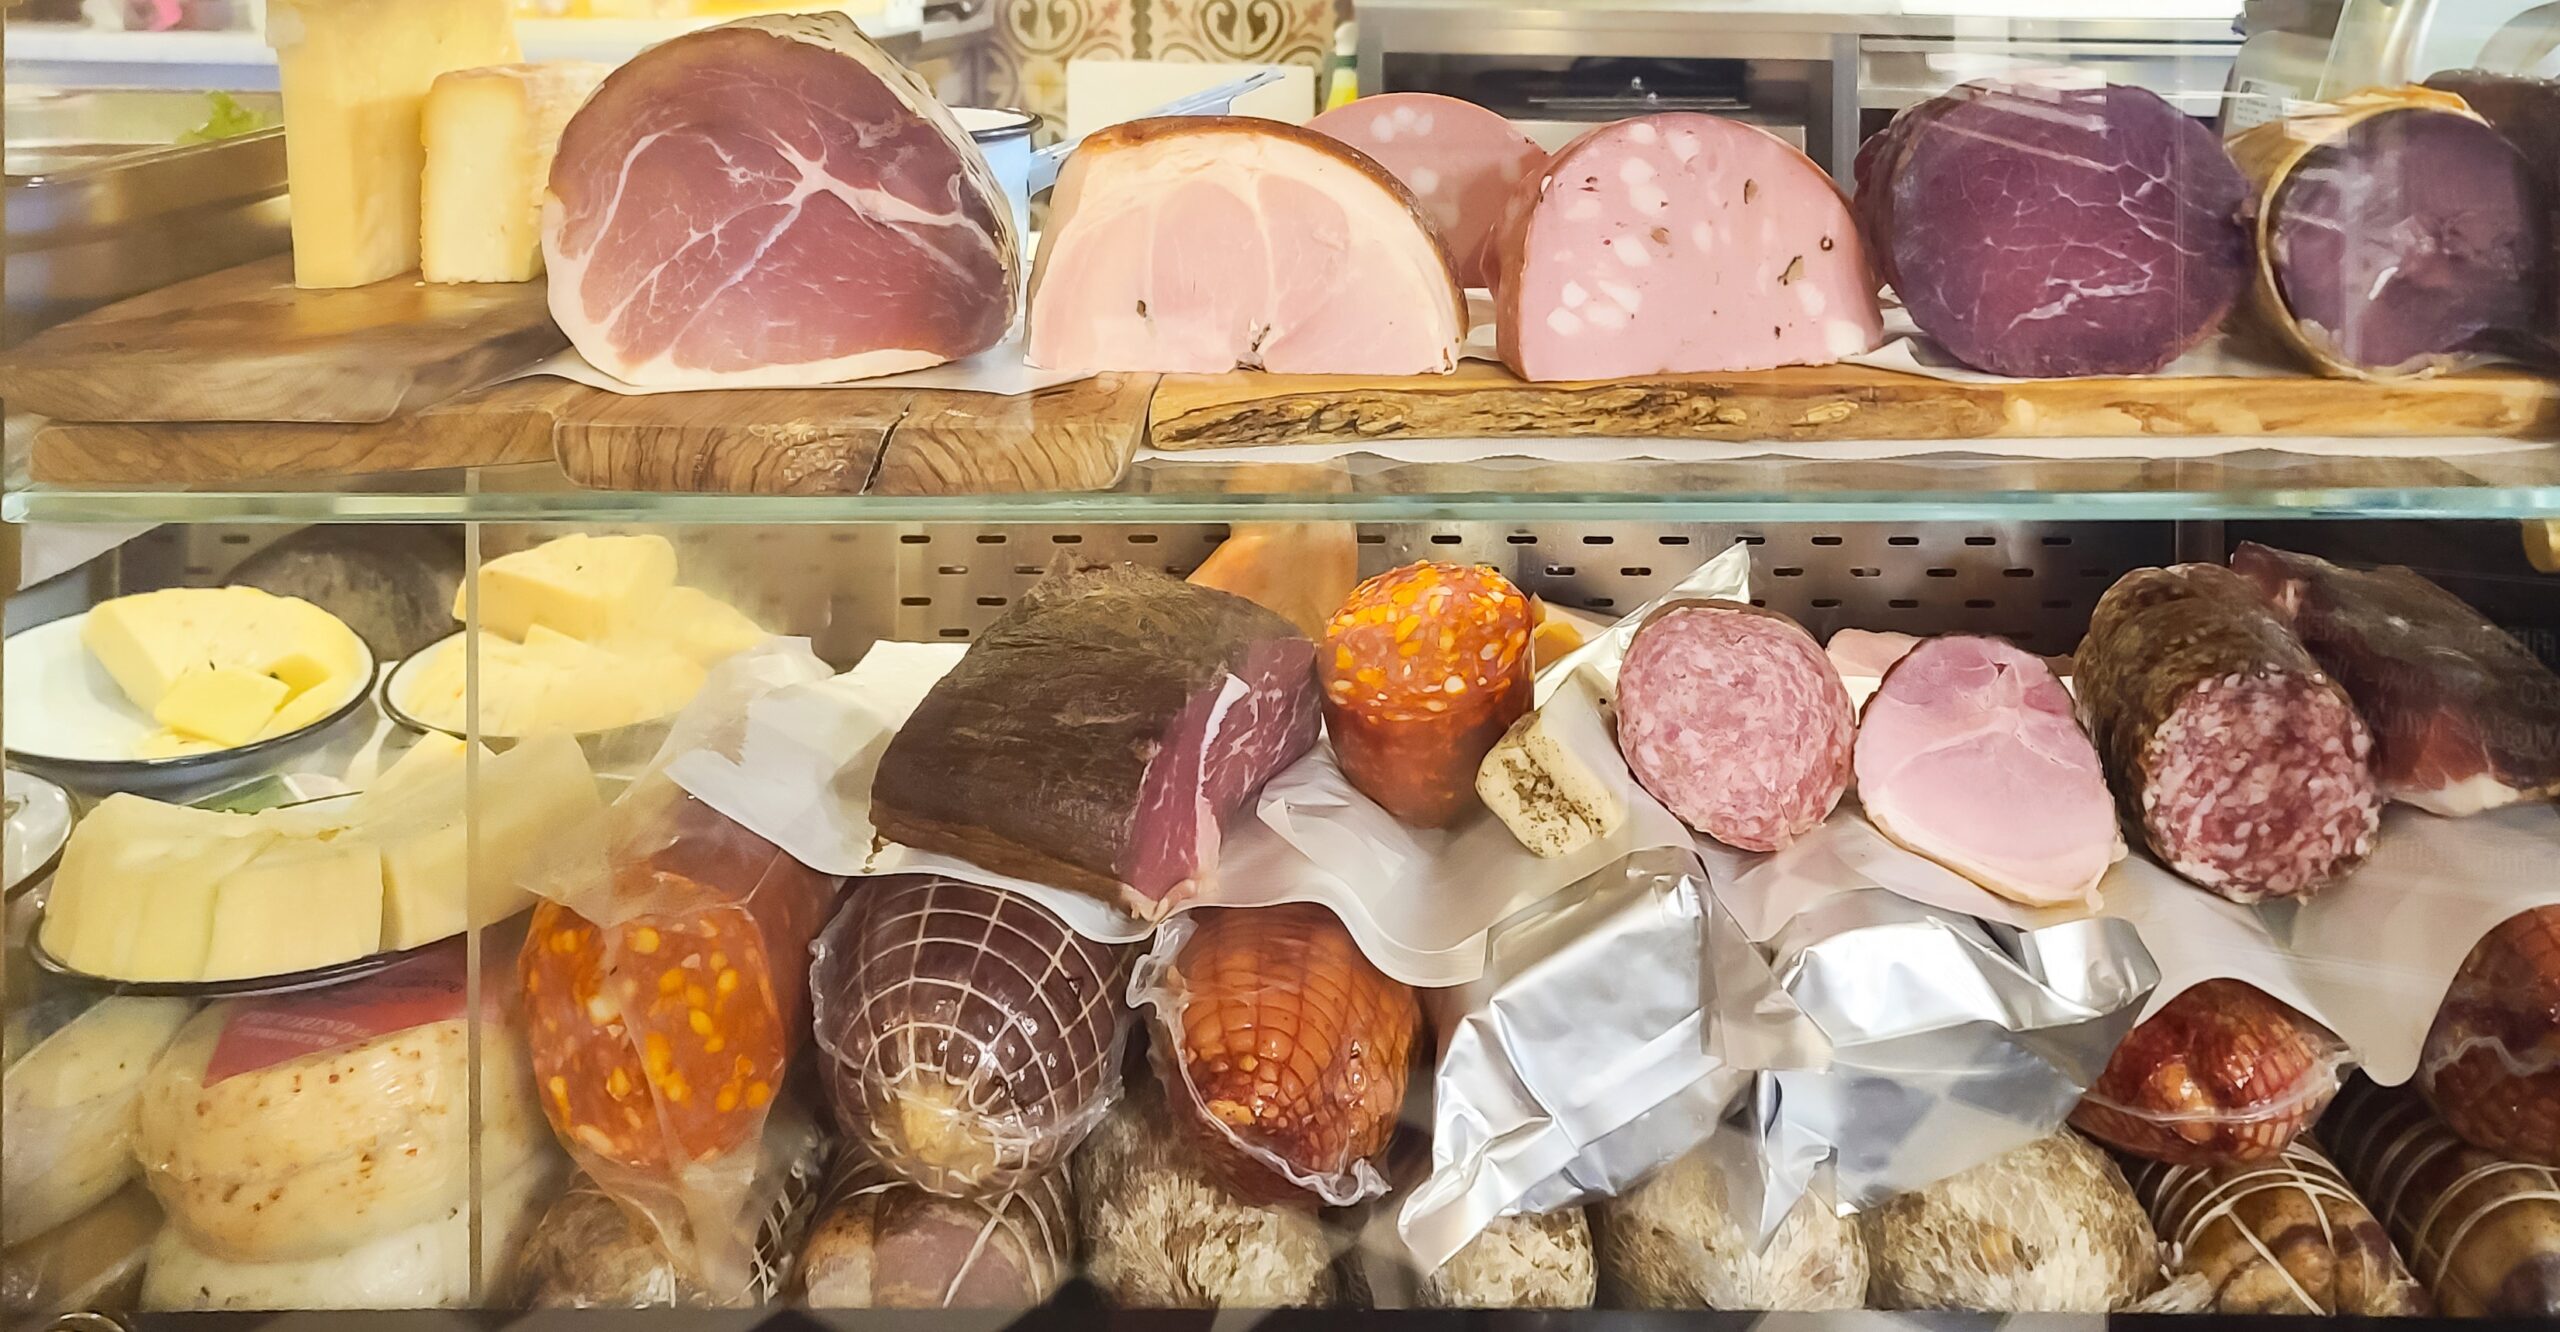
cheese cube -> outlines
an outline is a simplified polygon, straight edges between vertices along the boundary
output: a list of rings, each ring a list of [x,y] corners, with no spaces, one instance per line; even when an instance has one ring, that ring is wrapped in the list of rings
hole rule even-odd
[[[396,949],[412,947],[511,916],[531,904],[532,895],[517,882],[534,858],[569,829],[603,810],[593,774],[576,740],[556,732],[530,738],[481,761],[468,808],[479,821],[477,872],[469,860],[460,769],[400,791],[410,810],[387,813],[361,830],[381,845],[384,880],[383,947]]]
[[[509,0],[268,0],[267,34],[277,53],[283,101],[296,285],[307,288],[359,287],[417,267],[421,224],[420,190],[425,161],[422,115],[426,95],[436,76],[452,70],[513,62],[519,58]]]
[[[769,635],[749,617],[726,602],[693,587],[671,587],[649,618],[648,632],[654,639],[708,667],[764,640]]]
[[[567,119],[610,71],[610,65],[580,60],[494,66],[446,72],[435,79],[425,102],[421,276],[435,283],[521,282],[541,275],[540,214],[553,156]]]
[[[599,641],[643,624],[674,584],[677,560],[672,544],[660,536],[594,536],[576,534],[486,562],[477,575],[481,631],[521,641],[536,623],[578,640]],[[455,619],[466,620],[468,586],[456,595]]]
[[[120,794],[109,797],[76,826],[52,883],[40,937],[46,949],[69,966],[92,974],[130,980],[188,980],[196,978],[204,959],[219,883],[276,840],[272,830],[252,817],[201,810]]]
[[[384,899],[380,850],[359,838],[343,837],[327,842],[280,839],[220,882],[199,975],[206,981],[276,975],[366,957],[380,948]]]
[[[174,732],[228,746],[243,745],[261,734],[289,694],[284,681],[233,666],[205,666],[183,673],[170,685],[152,711],[154,719]]]

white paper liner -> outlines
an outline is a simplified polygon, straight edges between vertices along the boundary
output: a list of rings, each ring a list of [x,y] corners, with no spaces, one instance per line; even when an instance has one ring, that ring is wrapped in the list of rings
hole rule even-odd
[[[769,389],[937,389],[1017,396],[1091,377],[1091,372],[1055,371],[1035,368],[1024,362],[1022,337],[1018,331],[984,352],[961,360],[904,373],[850,381],[815,381],[757,385]],[[730,387],[714,382],[666,386],[634,386],[598,369],[573,347],[509,378],[552,376],[628,397],[716,390]]]

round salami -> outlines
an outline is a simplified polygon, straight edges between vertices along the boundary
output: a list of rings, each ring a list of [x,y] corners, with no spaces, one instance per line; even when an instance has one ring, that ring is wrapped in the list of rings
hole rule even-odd
[[[2379,794],[2369,766],[2372,736],[2345,694],[2243,578],[2219,565],[2134,570],[2102,596],[2076,658],[2081,713],[2104,761],[2120,803],[2165,866],[2234,902],[2306,896],[2349,872],[2369,854],[2379,819]]]
[[[1364,581],[1330,621],[1318,656],[1326,724],[1337,759],[1350,782],[1403,822],[1426,827],[1444,827],[1477,805],[1475,775],[1486,753],[1531,703],[1529,602],[1511,582],[1482,567],[1418,563]]]
[[[1456,98],[1431,93],[1403,92],[1365,96],[1317,116],[1306,125],[1368,154],[1411,190],[1442,240],[1463,287],[1489,287],[1494,266],[1494,233],[1514,184],[1547,160],[1545,151],[1498,113]]]
[[[1739,849],[1764,852],[1784,848],[1820,824],[1840,802],[1851,777],[1855,711],[1836,669],[1813,638],[1786,616],[1725,600],[1675,603],[1658,612],[1638,630],[1621,667],[1617,705],[1619,745],[1639,782],[1691,827]]]

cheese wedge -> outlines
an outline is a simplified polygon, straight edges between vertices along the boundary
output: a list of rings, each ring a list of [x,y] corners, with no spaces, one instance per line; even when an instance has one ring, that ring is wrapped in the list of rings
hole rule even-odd
[[[422,277],[434,283],[522,282],[541,275],[540,214],[553,156],[566,121],[613,67],[597,62],[559,61],[500,65],[447,72],[437,77],[427,95],[423,117],[425,155],[420,246]]]
[[[220,883],[276,840],[273,831],[253,818],[170,805],[131,795],[112,795],[76,826],[51,887],[40,938],[48,952],[74,969],[102,976],[145,981],[195,979],[202,968]]]
[[[283,679],[233,666],[204,666],[181,674],[166,690],[152,712],[155,720],[179,735],[203,739],[225,747],[245,744],[263,733],[291,691]]]
[[[380,842],[383,878],[382,947],[393,949],[412,947],[511,916],[531,905],[533,895],[518,882],[529,865],[555,838],[603,809],[592,772],[574,738],[552,731],[481,759],[470,808],[478,819],[476,867],[470,859],[461,768],[397,788],[397,798],[368,809],[364,832]]]
[[[383,857],[377,846],[350,835],[328,841],[278,840],[219,882],[199,978],[217,980],[284,974],[368,956],[380,948],[384,912]]]
[[[647,632],[652,638],[708,667],[759,643],[769,636],[755,621],[731,605],[697,588],[671,587],[648,618]]]
[[[477,578],[480,630],[521,641],[536,624],[573,638],[597,642],[640,627],[674,584],[678,564],[672,543],[659,536],[592,536],[578,533],[484,563]],[[471,588],[458,590],[453,617],[467,623],[466,607]]]
[[[1542,858],[1564,856],[1611,835],[1627,822],[1631,813],[1622,787],[1627,777],[1605,723],[1584,695],[1560,693],[1544,707],[1519,719],[1488,753],[1479,768],[1476,789],[1482,800],[1524,847]]]

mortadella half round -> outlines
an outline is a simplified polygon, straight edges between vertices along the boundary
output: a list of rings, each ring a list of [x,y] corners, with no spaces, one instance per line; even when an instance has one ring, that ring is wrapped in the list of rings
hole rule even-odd
[[[1488,287],[1494,266],[1494,235],[1513,185],[1546,160],[1546,152],[1499,113],[1456,98],[1431,93],[1399,92],[1365,96],[1315,117],[1306,127],[1333,137],[1369,155],[1403,182],[1413,193],[1448,250],[1461,284],[1468,287]]]

